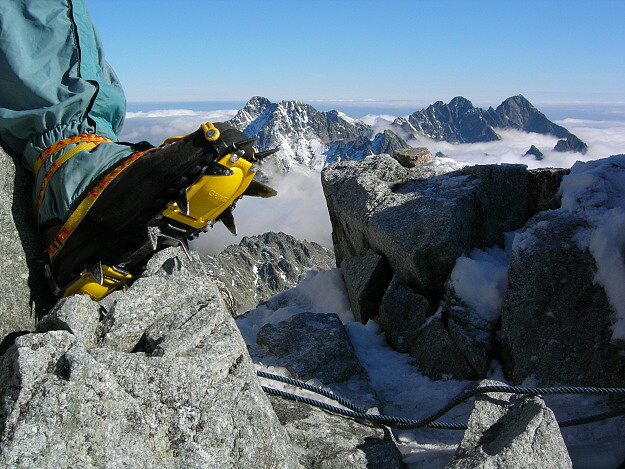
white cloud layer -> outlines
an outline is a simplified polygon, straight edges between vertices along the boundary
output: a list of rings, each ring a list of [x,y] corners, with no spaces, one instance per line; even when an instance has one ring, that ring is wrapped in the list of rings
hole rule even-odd
[[[154,145],[159,145],[169,137],[186,135],[197,129],[201,123],[208,121],[217,122],[229,120],[236,114],[237,110],[220,110],[205,112],[180,109],[173,109],[169,110],[157,110],[145,112],[127,112],[123,129],[119,137],[121,141],[135,142],[145,140],[150,142]]]
[[[234,213],[239,235],[235,238],[220,223],[193,243],[194,248],[212,255],[230,244],[237,244],[242,236],[257,235],[269,231],[281,231],[300,239],[310,240],[331,248],[331,228],[325,200],[322,192],[319,172],[302,168],[286,174],[277,174],[264,167],[271,178],[269,185],[277,189],[279,195],[271,199],[258,199],[246,197],[239,201]],[[410,145],[428,147],[433,154],[440,152],[462,164],[470,165],[481,164],[515,163],[524,164],[531,168],[546,167],[570,167],[577,161],[589,161],[625,152],[625,121],[613,121],[586,120],[569,118],[558,122],[587,143],[589,147],[587,154],[571,153],[559,153],[552,150],[558,140],[554,137],[511,130],[499,130],[502,141],[459,145],[425,139],[409,140]],[[121,139],[127,141],[147,140],[157,145],[170,136],[188,134],[196,129],[201,122],[229,120],[237,110],[225,110],[202,112],[179,109],[128,113]],[[394,117],[369,115],[362,119],[381,132]],[[533,144],[545,154],[541,161],[523,156]]]

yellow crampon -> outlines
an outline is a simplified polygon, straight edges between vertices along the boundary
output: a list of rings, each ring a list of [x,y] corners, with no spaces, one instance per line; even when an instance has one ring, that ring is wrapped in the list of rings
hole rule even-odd
[[[101,300],[114,290],[124,285],[132,279],[132,274],[115,267],[111,267],[103,264],[96,264],[95,266],[83,272],[79,278],[64,292],[63,297],[67,297],[76,294],[86,294],[90,296],[92,300],[97,301]]]
[[[256,171],[255,162],[277,151],[271,150],[259,153],[253,148],[254,155],[251,162],[244,155],[244,151],[232,145],[228,153],[216,162],[219,168],[214,175],[210,173],[198,175],[196,182],[187,187],[178,199],[169,203],[162,212],[154,218],[163,221],[165,226],[173,223],[166,220],[172,220],[190,228],[187,233],[198,233],[209,224],[218,220],[223,222],[230,231],[236,232],[230,208],[235,201],[243,195],[258,197],[273,197],[277,192],[263,184],[253,181]],[[88,294],[94,301],[99,301],[114,290],[132,280],[132,275],[123,268],[99,263],[80,274],[82,275],[61,294],[65,297],[76,294]],[[171,236],[160,228],[148,228],[152,249],[157,249],[159,237],[175,239],[186,249],[186,234]],[[210,122],[200,125],[206,141],[215,142],[220,138],[220,131]],[[186,137],[172,137],[165,140],[164,145],[174,143]]]
[[[163,212],[163,216],[168,217],[187,225],[200,229],[206,226],[210,221],[214,220],[238,198],[242,195],[249,186],[255,174],[252,163],[232,153],[223,157],[218,163],[230,170],[233,174],[225,175],[206,175],[200,176],[199,180],[186,190],[186,207],[181,207],[178,202],[171,202]]]

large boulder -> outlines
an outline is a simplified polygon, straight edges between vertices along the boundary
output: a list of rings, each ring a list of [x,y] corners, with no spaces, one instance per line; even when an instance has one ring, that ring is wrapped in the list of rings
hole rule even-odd
[[[398,161],[403,166],[409,168],[417,166],[428,162],[432,160],[432,153],[425,147],[418,147],[416,148],[410,148],[398,149],[393,152],[392,157]]]
[[[279,359],[295,378],[303,380],[316,379],[323,383],[345,382],[356,375],[365,377],[366,373],[356,357],[353,347],[345,329],[338,316],[334,313],[326,314],[318,314],[310,312],[296,314],[287,321],[283,321],[277,324],[266,324],[257,333],[257,344],[263,346],[274,356]]]
[[[446,467],[447,469],[492,468],[501,468],[505,467],[541,469],[546,468],[572,468],[572,463],[553,412],[547,407],[542,399],[530,396],[501,393],[490,393],[477,396],[469,419],[468,427],[454,456]],[[502,386],[505,384],[494,381],[481,381],[480,386]]]
[[[505,363],[513,381],[519,383],[530,378],[547,385],[610,386],[621,387],[625,385],[625,344],[612,341],[613,308],[602,285],[597,282],[597,263],[588,247],[579,249],[579,229],[591,230],[588,221],[580,217],[573,217],[561,211],[542,212],[532,219],[522,234],[515,239],[509,273],[509,287],[505,296],[501,316],[501,332],[506,350]]]
[[[384,256],[394,272],[400,274],[411,287],[431,297],[443,295],[443,285],[459,256],[469,252],[476,247],[485,247],[503,243],[503,233],[519,228],[526,221],[527,193],[527,169],[520,165],[497,165],[477,166],[449,172],[450,168],[427,164],[412,168],[404,168],[391,157],[380,155],[357,162],[338,163],[322,171],[322,182],[330,213],[337,265],[341,267],[344,257],[364,255],[370,249]]]
[[[199,260],[189,263],[182,252],[172,248],[158,254],[150,261],[146,273],[125,292],[115,293],[99,305],[84,297],[75,296],[62,301],[40,324],[40,332],[20,336],[0,359],[0,466],[29,468],[100,467],[104,462],[108,467],[139,466],[148,468],[227,467],[299,467],[288,438],[258,383],[254,368],[234,321],[224,306],[217,287],[206,281],[206,272]]]

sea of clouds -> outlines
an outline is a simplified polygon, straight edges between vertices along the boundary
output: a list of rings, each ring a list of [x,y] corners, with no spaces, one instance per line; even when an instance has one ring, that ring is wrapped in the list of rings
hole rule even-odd
[[[300,168],[285,174],[273,170],[270,163],[262,171],[270,177],[270,185],[278,191],[278,196],[272,199],[259,199],[245,198],[239,201],[234,213],[239,235],[235,237],[220,224],[194,242],[193,247],[203,253],[214,254],[231,244],[237,244],[243,236],[257,235],[268,231],[283,232],[298,238],[316,242],[331,249],[331,227],[321,186],[319,172],[305,168]],[[425,146],[434,154],[440,152],[463,165],[509,163],[524,164],[531,168],[546,167],[570,167],[577,161],[590,161],[625,152],[625,113],[606,119],[579,118],[573,115],[555,121],[586,142],[589,148],[587,154],[554,152],[553,148],[558,141],[556,137],[510,130],[499,130],[501,141],[459,145],[422,138],[415,140],[403,135],[412,146]],[[199,124],[206,121],[224,121],[232,118],[238,109],[219,109],[203,111],[187,109],[163,109],[128,112],[120,139],[126,141],[146,140],[157,146],[168,137],[187,134],[197,129]],[[385,114],[369,114],[360,118],[380,132],[386,129],[396,116]],[[531,145],[538,147],[544,154],[542,161],[524,155]]]

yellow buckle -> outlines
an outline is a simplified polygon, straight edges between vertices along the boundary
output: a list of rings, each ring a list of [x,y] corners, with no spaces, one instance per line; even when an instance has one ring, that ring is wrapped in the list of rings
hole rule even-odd
[[[200,128],[201,128],[204,134],[205,140],[213,142],[219,139],[220,135],[220,131],[215,127],[213,123],[209,122],[201,124]],[[163,144],[171,144],[183,139],[190,134],[184,136],[176,136],[168,138],[164,140]]]

